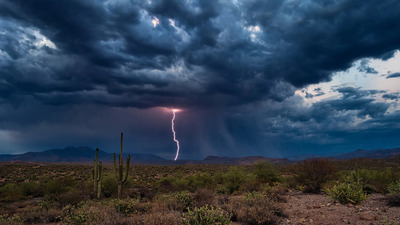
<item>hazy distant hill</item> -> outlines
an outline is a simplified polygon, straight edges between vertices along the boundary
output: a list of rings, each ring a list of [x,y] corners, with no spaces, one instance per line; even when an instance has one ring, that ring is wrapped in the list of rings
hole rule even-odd
[[[85,163],[89,162],[93,162],[95,154],[95,150],[88,147],[69,147],[62,149],[53,149],[40,152],[31,152],[15,155],[0,155],[0,161],[11,161],[34,162],[81,162]],[[131,153],[131,162],[136,163],[148,164],[169,165],[199,164],[219,164],[242,165],[251,165],[258,161],[262,160],[277,164],[286,164],[291,161],[287,159],[269,158],[259,156],[253,156],[237,158],[211,156],[207,157],[203,160],[179,160],[177,161],[169,160],[150,154],[141,154]],[[111,163],[113,160],[113,154],[99,150],[99,160],[105,163]],[[124,154],[124,159],[129,154]]]
[[[210,156],[209,156],[204,159],[203,163],[208,164],[221,164],[242,165],[251,165],[257,162],[258,161],[265,161],[270,162],[274,164],[287,164],[292,162],[285,158],[268,158],[261,156],[256,156],[242,157],[236,158],[226,157]]]
[[[54,149],[48,150],[41,152],[28,152],[23,154],[15,155],[9,155],[11,154],[4,155],[0,155],[0,161],[20,161],[43,162],[93,162],[95,155],[95,150],[91,148],[87,147],[68,147],[63,149]],[[156,163],[166,161],[166,160],[160,157],[154,155],[148,154],[135,154],[131,154],[132,162],[147,163]],[[113,154],[109,153],[99,150],[98,156],[100,161],[107,162],[113,161]],[[124,156],[128,154],[124,154]]]
[[[344,159],[363,158],[382,159],[393,157],[399,155],[400,157],[400,148],[396,148],[392,149],[387,149],[367,150],[358,150],[351,152],[338,155],[332,157],[332,158],[339,159]]]
[[[296,160],[292,161],[286,158],[269,158],[261,156],[256,156],[240,157],[236,158],[230,157],[208,156],[203,160],[181,160],[175,161],[162,158],[152,154],[143,154],[131,153],[131,163],[142,164],[171,165],[198,164],[216,164],[239,165],[251,165],[258,161],[263,160],[278,165],[283,165],[295,162]],[[0,161],[46,162],[93,162],[95,153],[94,149],[87,147],[69,147],[62,149],[53,149],[40,152],[29,152],[22,154],[14,155],[8,154],[0,155]],[[374,159],[383,159],[396,162],[400,159],[400,148],[393,149],[363,150],[358,150],[351,152],[329,157],[329,158],[341,160],[344,159],[367,158]],[[113,154],[99,150],[99,160],[105,163],[111,163],[113,160]],[[297,158],[297,161],[305,159],[303,158]],[[124,154],[125,159],[128,153]]]

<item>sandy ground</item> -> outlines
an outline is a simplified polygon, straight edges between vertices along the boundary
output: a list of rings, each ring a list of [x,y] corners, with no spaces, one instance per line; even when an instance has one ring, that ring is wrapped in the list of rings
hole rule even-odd
[[[371,194],[367,200],[356,206],[350,204],[348,205],[342,205],[338,203],[334,203],[331,199],[326,196],[319,194],[305,194],[295,192],[297,193],[288,193],[286,196],[287,202],[283,204],[284,210],[288,217],[281,220],[279,224],[317,224],[330,225],[345,224],[376,225],[381,224],[394,225],[392,224],[400,225],[400,207],[392,207],[388,206],[385,196],[378,194]]]

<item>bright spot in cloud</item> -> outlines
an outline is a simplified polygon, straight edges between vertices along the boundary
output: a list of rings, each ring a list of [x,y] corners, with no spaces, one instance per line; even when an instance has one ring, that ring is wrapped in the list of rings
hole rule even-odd
[[[254,32],[260,32],[261,30],[259,26],[251,26],[247,28],[249,30],[247,31]]]
[[[173,26],[174,28],[178,28],[175,26],[175,21],[173,19],[169,19],[169,21],[172,27]]]
[[[256,42],[257,41],[257,37],[256,33],[257,33],[261,32],[261,28],[258,26],[250,26],[246,28],[250,33],[250,35],[249,35],[252,42]]]
[[[37,30],[30,29],[29,32],[33,35],[34,35],[37,40],[34,44],[38,47],[40,48],[41,47],[46,46],[52,49],[56,49],[56,45],[51,41],[48,39]]]
[[[185,30],[184,30],[176,25],[175,20],[171,19],[169,19],[170,25],[175,28],[175,29],[180,36],[181,36],[182,40],[182,41],[187,42],[188,42],[190,37]]]
[[[156,26],[160,24],[158,23],[160,23],[158,18],[157,17],[153,17],[152,22],[154,27],[156,27]]]

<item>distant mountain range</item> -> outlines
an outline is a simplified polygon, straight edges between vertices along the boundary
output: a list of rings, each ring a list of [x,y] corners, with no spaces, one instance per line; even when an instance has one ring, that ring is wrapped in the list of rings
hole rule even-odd
[[[67,147],[63,149],[54,149],[48,150],[41,152],[29,152],[21,154],[15,155],[0,155],[0,161],[20,161],[43,162],[93,162],[95,157],[95,150],[91,148],[87,147]],[[156,164],[161,163],[167,160],[157,156],[150,154],[135,154],[131,154],[132,162],[141,163],[145,163]],[[99,161],[108,162],[113,162],[113,154],[99,150],[98,157]],[[125,158],[129,154],[124,154]]]
[[[205,164],[220,164],[241,165],[251,165],[258,161],[264,161],[272,163],[277,165],[286,164],[290,163],[291,161],[285,158],[269,158],[261,156],[252,156],[235,158],[229,157],[209,156],[202,161]]]
[[[400,148],[396,148],[392,149],[387,149],[367,150],[362,150],[360,149],[352,152],[341,154],[334,156],[332,156],[332,158],[339,159],[344,159],[363,158],[382,159],[388,158],[396,156],[400,156]]]
[[[175,165],[178,164],[218,164],[241,165],[250,165],[262,160],[279,165],[287,164],[297,161],[295,160],[290,160],[286,158],[269,158],[261,156],[256,156],[240,157],[236,158],[230,157],[208,156],[203,160],[182,160],[174,161],[165,159],[152,154],[143,154],[131,153],[132,163],[139,164]],[[94,149],[87,147],[69,147],[62,149],[53,149],[40,152],[29,152],[15,155],[7,154],[0,155],[0,161],[14,161],[37,162],[80,162],[82,163],[93,162],[95,153]],[[328,157],[324,157],[337,160],[341,160],[359,158],[384,159],[395,159],[400,158],[400,148],[396,148],[394,149],[362,150],[358,150],[351,152]],[[113,160],[113,154],[99,150],[99,160],[105,163],[111,163]],[[128,153],[123,155],[126,159]]]

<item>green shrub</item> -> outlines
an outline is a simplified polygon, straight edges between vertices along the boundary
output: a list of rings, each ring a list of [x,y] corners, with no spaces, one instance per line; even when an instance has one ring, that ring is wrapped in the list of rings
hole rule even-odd
[[[21,190],[17,184],[13,183],[7,183],[7,184],[0,188],[0,200],[5,201],[12,201],[21,200],[23,196],[22,195]]]
[[[55,180],[51,180],[46,183],[43,188],[44,188],[44,193],[50,196],[57,198],[58,195],[65,193],[72,187],[76,184],[72,179],[73,178],[59,178]]]
[[[205,172],[199,172],[191,176],[187,177],[187,178],[189,181],[189,186],[194,189],[209,187],[212,187],[214,184],[214,180],[212,176],[209,173]]]
[[[193,205],[197,207],[199,207],[207,205],[214,205],[214,201],[215,197],[214,191],[211,191],[213,190],[202,188],[204,189],[198,189],[193,195]]]
[[[95,215],[91,212],[87,210],[85,210],[85,203],[82,203],[77,206],[69,205],[68,205],[63,208],[64,217],[63,220],[66,224],[71,225],[82,225],[87,224],[87,222],[91,220],[94,216]]]
[[[275,200],[263,194],[257,192],[253,192],[241,199],[238,199],[229,204],[225,205],[228,211],[232,213],[234,221],[238,221],[245,224],[260,225],[277,224],[280,218],[283,214],[282,210],[278,206]]]
[[[184,214],[184,218],[183,223],[186,225],[227,225],[232,224],[230,220],[231,216],[230,214],[223,211],[219,207],[215,208],[212,206],[205,205],[207,206],[204,206],[199,208],[195,207],[193,211],[189,210],[188,211],[188,212]]]
[[[389,221],[390,220],[386,217],[384,217],[384,218],[381,222],[382,225],[397,225],[396,222],[392,221],[393,222]]]
[[[372,193],[375,192],[382,193],[386,193],[388,186],[389,185],[395,181],[395,180],[400,178],[391,168],[387,168],[383,170],[359,169],[359,175],[363,184],[365,190]]]
[[[193,202],[194,198],[193,197],[189,191],[180,191],[182,192],[177,192],[172,194],[168,196],[169,200],[167,201],[167,205],[170,210],[180,211],[184,212],[193,207]]]
[[[113,174],[107,174],[109,175],[105,175],[102,179],[102,188],[101,190],[104,197],[108,198],[113,196],[116,195],[118,189],[118,185]]]
[[[129,198],[125,198],[127,199],[116,199],[112,200],[112,203],[118,212],[125,215],[126,216],[128,216],[132,214],[143,213],[147,212],[150,208],[151,207],[147,204],[141,204],[138,200]]]
[[[257,198],[265,198],[266,196],[265,194],[255,191],[251,191],[253,192],[248,192],[245,196],[246,199]]]
[[[49,199],[51,199],[56,200],[60,206],[65,207],[63,206],[70,205],[76,205],[81,202],[85,200],[86,200],[86,196],[84,196],[81,190],[75,189],[71,189],[64,193],[62,193],[60,194]]]
[[[248,173],[247,173],[238,167],[231,167],[229,171],[226,173],[222,173],[218,174],[217,179],[220,186],[217,190],[218,193],[223,194],[231,194],[236,191],[238,191],[241,186],[242,185],[251,179],[251,178]]]
[[[255,163],[253,172],[256,176],[257,180],[263,182],[272,184],[270,183],[272,183],[280,181],[280,178],[278,172],[275,168],[273,164],[268,162],[262,161],[258,161],[260,162]]]
[[[354,204],[358,204],[362,201],[368,198],[368,196],[363,190],[363,188],[361,184],[354,181],[349,178],[344,182],[340,182],[334,185],[333,187],[325,189],[326,194],[336,201],[337,201],[342,204],[347,204],[349,203]]]
[[[128,224],[137,225],[182,225],[182,218],[180,214],[181,213],[173,212],[154,212],[145,214],[139,219],[135,218],[131,220]]]
[[[26,182],[28,183],[22,183],[20,186],[22,195],[26,197],[30,196],[33,197],[39,197],[43,196],[43,192],[40,186],[40,184],[31,182]]]
[[[323,187],[324,184],[330,180],[333,179],[336,173],[336,169],[334,165],[330,160],[326,159],[311,159],[304,161],[296,167],[294,173],[296,174],[295,179],[297,181],[297,185],[302,185],[305,187],[305,191],[308,192],[319,193]]]
[[[160,188],[163,192],[180,191],[191,189],[189,185],[190,182],[188,178],[185,178],[180,175],[176,175],[176,176],[165,177],[159,181]]]
[[[4,215],[0,215],[0,225],[19,225],[24,222],[23,221],[18,215],[16,215],[10,216],[6,214]]]
[[[400,180],[396,182],[389,185],[388,188],[388,198],[390,203],[394,205],[400,205]]]

